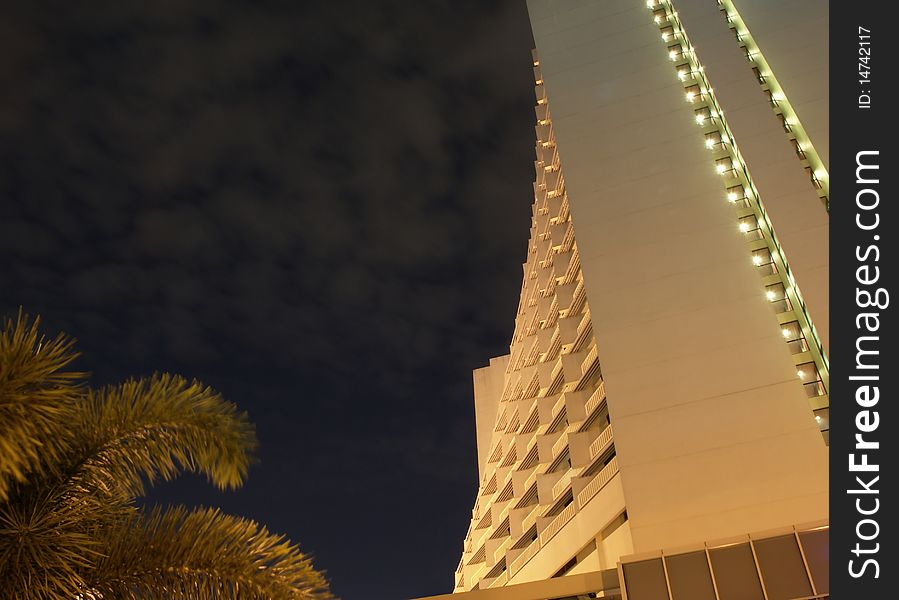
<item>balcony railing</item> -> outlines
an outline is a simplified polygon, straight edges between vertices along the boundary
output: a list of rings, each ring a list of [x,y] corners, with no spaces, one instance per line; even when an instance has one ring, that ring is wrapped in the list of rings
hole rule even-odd
[[[510,574],[510,576],[514,576],[539,550],[542,546],[539,538],[533,541],[516,559],[512,561],[507,570]]]
[[[472,586],[479,580],[480,576],[486,569],[486,564],[482,564],[472,575],[468,580],[470,581]]]
[[[617,457],[615,457],[598,473],[594,477],[592,481],[578,494],[576,504],[580,507],[585,506],[611,479],[619,470]]]
[[[573,502],[555,517],[541,534],[539,538],[540,540],[541,546],[545,546],[546,543],[560,531],[562,527],[570,521],[577,512],[577,506],[575,502]]]
[[[509,578],[509,571],[507,570],[501,574],[493,580],[493,581],[488,587],[492,588],[495,587],[500,587],[504,585],[508,582]]]
[[[566,433],[563,430],[563,432],[559,439],[553,444],[552,449],[552,459],[554,460],[561,453],[562,449],[566,446],[568,441]]]
[[[581,364],[581,373],[587,373],[593,362],[597,359],[598,355],[597,351],[597,347],[594,345],[588,353],[584,360]]]
[[[597,438],[589,447],[589,455],[591,461],[612,441],[612,426],[608,425]]]
[[[585,405],[585,413],[588,418],[589,416],[605,397],[604,382],[601,382],[589,399]]]
[[[591,324],[590,310],[588,308],[584,313],[582,318],[577,328],[576,336],[578,339]]]
[[[536,521],[538,511],[536,510],[537,504],[531,506],[532,510],[526,515],[522,521],[522,531],[527,532],[530,528]]]
[[[562,493],[570,484],[571,480],[571,476],[570,472],[562,477],[552,488],[552,496],[553,500],[559,497]]]

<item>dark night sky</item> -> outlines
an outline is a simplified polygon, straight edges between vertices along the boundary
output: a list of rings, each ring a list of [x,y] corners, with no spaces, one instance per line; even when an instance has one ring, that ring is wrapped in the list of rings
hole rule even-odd
[[[152,501],[219,505],[227,511],[255,518],[312,552],[344,600],[393,600],[450,591],[477,484],[470,370],[508,351],[529,225],[533,170],[533,87],[530,60],[531,35],[523,0],[480,2],[116,2],[7,2],[0,24],[0,314],[13,315],[19,306],[43,316],[47,333],[64,330],[77,338],[96,385],[164,369],[199,378],[248,411],[261,439],[260,459],[242,490],[220,494],[199,479],[186,478],[156,488]]]

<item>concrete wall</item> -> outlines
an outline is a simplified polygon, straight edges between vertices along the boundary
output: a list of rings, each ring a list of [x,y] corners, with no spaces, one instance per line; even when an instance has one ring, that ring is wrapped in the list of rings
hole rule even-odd
[[[758,275],[753,270],[731,206],[723,201],[724,189],[709,158],[658,29],[644,3],[633,0],[598,2],[564,2],[529,0],[528,4],[567,187],[619,458],[621,477],[635,552],[822,518],[827,515],[827,455],[772,310],[765,300]]]
[[[478,458],[479,475],[483,476],[485,464],[491,448],[499,403],[502,395],[505,373],[509,360],[509,354],[491,359],[489,365],[473,371],[473,379]]]

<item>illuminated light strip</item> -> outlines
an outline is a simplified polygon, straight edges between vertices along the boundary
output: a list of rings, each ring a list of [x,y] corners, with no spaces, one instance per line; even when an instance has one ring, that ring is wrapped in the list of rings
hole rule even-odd
[[[784,290],[783,299],[788,300],[803,332],[808,330],[816,352],[810,353],[820,375],[825,391],[829,393],[829,363],[817,333],[775,232],[747,167],[740,153],[702,66],[670,0],[646,0],[646,6],[654,11],[665,10],[665,18],[657,23],[674,31],[665,42],[674,42],[680,46],[680,59],[676,51],[669,51],[669,56],[674,62],[687,62],[676,67],[679,79],[684,83],[686,76],[682,76],[686,65],[691,76],[700,82],[705,91],[707,107],[697,110],[709,112],[697,112],[696,121],[703,129],[716,120],[717,131],[708,133],[719,135],[722,148],[727,148],[731,165],[729,170],[722,162],[715,165],[721,175],[735,176],[744,190],[744,198],[749,204],[758,225],[753,231],[761,230],[762,238],[778,269],[777,278],[779,282],[766,285],[782,284]],[[739,229],[745,233],[752,231],[749,224],[741,221],[752,215],[742,215]],[[773,291],[766,291],[768,301],[781,301]],[[735,193],[728,192],[728,201],[738,201]],[[810,405],[813,398],[827,398],[826,394],[810,398]],[[797,361],[799,353],[794,355],[794,365]],[[812,407],[814,411],[826,407]],[[714,149],[715,143],[706,146]]]
[[[800,161],[806,162],[814,177],[822,187],[816,190],[829,212],[829,174],[790,102],[748,28],[740,16],[732,0],[718,0],[718,5],[724,8],[725,17],[740,37],[739,41],[745,48],[750,63],[757,67],[765,82],[759,82],[762,87],[767,86],[774,104],[772,108],[776,114],[779,109],[791,130],[787,135],[789,139],[794,140],[805,157],[799,156]]]

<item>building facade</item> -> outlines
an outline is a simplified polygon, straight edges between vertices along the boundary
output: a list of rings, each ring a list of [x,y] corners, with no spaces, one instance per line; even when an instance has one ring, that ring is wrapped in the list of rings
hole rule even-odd
[[[532,225],[510,353],[474,373],[480,483],[455,580],[455,593],[515,586],[551,586],[553,582],[617,572],[620,589],[607,582],[592,593],[632,598],[728,598],[734,572],[758,582],[757,590],[739,598],[826,597],[826,557],[821,558],[828,511],[828,161],[827,12],[811,0],[783,3],[770,0],[527,0],[535,40],[536,152]],[[766,571],[789,562],[806,582],[780,588]]]

